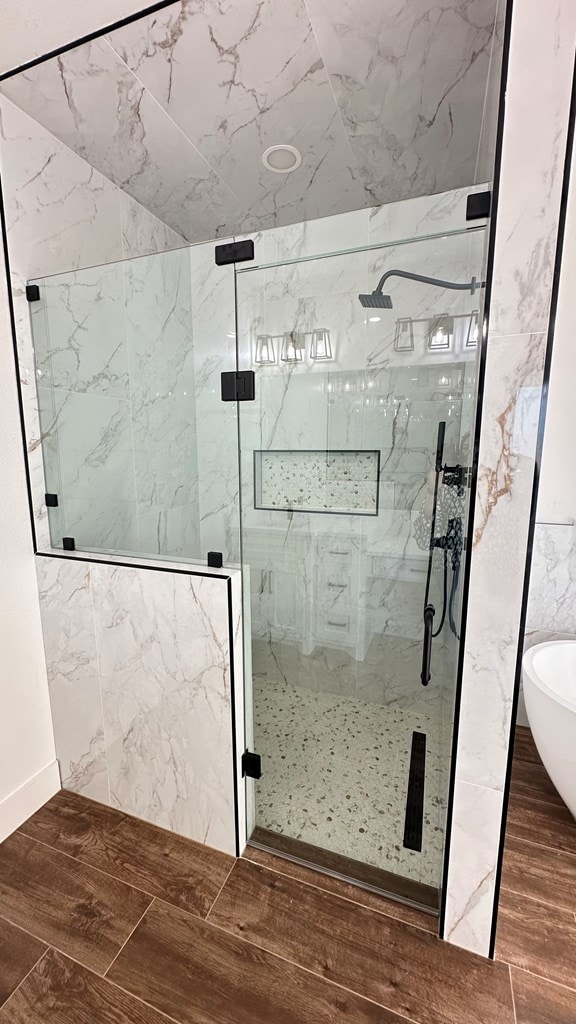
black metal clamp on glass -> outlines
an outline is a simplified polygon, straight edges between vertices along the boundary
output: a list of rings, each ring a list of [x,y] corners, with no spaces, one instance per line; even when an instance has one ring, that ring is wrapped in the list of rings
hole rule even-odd
[[[431,678],[431,659],[432,647],[433,627],[435,612],[435,607],[431,604],[426,604],[424,611],[424,633],[421,680],[423,686],[427,686]]]

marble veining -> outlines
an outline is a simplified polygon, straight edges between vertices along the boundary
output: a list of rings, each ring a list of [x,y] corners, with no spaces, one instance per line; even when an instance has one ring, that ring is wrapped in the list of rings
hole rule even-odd
[[[373,206],[411,196],[428,195],[473,182],[482,115],[482,104],[489,63],[496,5],[488,0],[464,4],[454,0],[433,7],[423,2],[407,5],[400,0],[388,0],[378,8],[369,0],[305,0],[366,192]]]
[[[63,536],[74,536],[77,548],[128,551],[200,557],[199,512],[190,254],[185,247],[112,264],[39,279],[40,300],[31,305],[46,490],[59,496],[58,508],[50,511],[51,542],[59,546]]]
[[[563,168],[572,87],[576,9],[570,4],[552,2],[543,20],[538,0],[529,0],[513,9],[493,280],[479,456],[479,484],[476,499],[462,681],[462,696],[456,768],[456,799],[450,851],[446,932],[451,941],[487,956],[494,911],[504,788],[510,739],[528,533],[532,502],[537,434],[533,409],[541,390],[553,273],[553,259],[559,222]]]
[[[465,7],[453,0],[435,7],[423,0],[408,11],[398,0],[327,3],[323,0],[245,0],[238,6],[223,0],[182,0],[2,83],[0,91],[173,230],[190,241],[297,223],[410,197],[441,192],[477,181],[478,143],[494,121],[484,100],[493,45],[497,0],[467,0]],[[261,152],[280,141],[298,146],[303,163],[292,175],[275,174],[262,166]]]
[[[64,786],[181,834],[234,854],[235,850],[234,787],[232,744],[231,663],[241,658],[239,583],[232,592],[233,638],[229,631],[228,580],[224,577],[201,576],[38,556],[38,575],[54,730]]]
[[[528,630],[542,630],[557,633],[576,633],[576,526],[537,523],[535,529],[526,626]]]
[[[63,787],[105,803],[110,803],[110,797],[97,654],[95,639],[91,590],[91,572],[88,564],[39,556],[36,562],[44,643],[57,758],[59,762]]]
[[[193,241],[233,231],[241,208],[236,197],[122,61],[104,39],[96,39],[7,81],[2,91],[112,183],[130,195],[176,232]]]

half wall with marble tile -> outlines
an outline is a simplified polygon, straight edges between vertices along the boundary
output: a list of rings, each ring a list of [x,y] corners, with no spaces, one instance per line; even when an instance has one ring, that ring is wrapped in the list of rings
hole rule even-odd
[[[562,221],[563,178],[568,144],[576,34],[576,8],[563,0],[553,0],[544,17],[538,0],[513,5],[487,344],[484,395],[480,418],[479,474],[473,514],[473,538],[462,671],[460,719],[455,768],[454,808],[446,883],[447,897],[443,931],[448,940],[484,955],[492,952],[498,899],[506,783],[516,694],[518,653],[524,640],[520,633],[538,438],[538,419],[547,346],[559,228]]]
[[[243,751],[241,703],[238,720],[233,717],[235,695],[234,662],[237,672],[242,660],[242,633],[235,627],[240,617],[240,574],[223,572],[203,575],[173,563],[153,563],[145,568],[128,559],[124,565],[38,555],[37,570],[52,713],[63,787],[232,854],[237,851],[238,813],[243,814],[241,786],[237,786],[236,750]]]

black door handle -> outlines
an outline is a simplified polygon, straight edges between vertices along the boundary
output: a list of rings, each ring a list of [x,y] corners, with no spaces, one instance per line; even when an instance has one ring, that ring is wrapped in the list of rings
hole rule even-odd
[[[435,613],[435,607],[431,604],[427,604],[424,609],[424,634],[422,664],[421,681],[423,686],[427,686],[431,677],[430,667],[431,663],[432,642],[433,634],[433,625]]]

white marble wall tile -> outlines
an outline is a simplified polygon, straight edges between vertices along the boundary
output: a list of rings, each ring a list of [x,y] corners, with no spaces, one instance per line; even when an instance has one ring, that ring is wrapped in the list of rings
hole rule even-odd
[[[487,363],[482,410],[478,486],[475,509],[456,772],[457,786],[485,785],[496,814],[505,784],[523,593],[523,585],[537,443],[534,417],[524,415],[542,381],[571,94],[576,23],[576,7],[559,0],[551,5],[544,20],[538,0],[528,0],[513,7],[510,63],[507,90],[499,207],[495,239],[494,274]],[[487,956],[496,894],[493,873],[498,861],[500,824],[484,828],[479,819],[466,826],[465,800],[453,817],[453,842],[450,850],[446,931],[454,942]],[[460,867],[463,861],[478,864],[478,871],[465,876]],[[522,388],[531,396],[527,404],[521,401]],[[514,429],[517,410],[521,421]]]
[[[100,395],[39,388],[41,412],[51,414],[53,410],[54,420],[41,423],[46,444],[52,444],[58,455],[59,476],[56,481],[46,478],[48,488],[59,494],[65,535],[74,537],[78,548],[89,549],[95,547],[134,550],[137,546],[136,500],[134,477],[130,409],[128,401]]]
[[[61,55],[57,61],[48,61],[3,84],[2,92],[117,186],[125,191],[176,231],[192,241],[234,231],[242,207],[234,195],[103,38],[97,39]]]
[[[139,514],[154,514],[179,506],[198,507],[198,486],[194,361],[190,261],[187,248],[128,262],[124,267],[126,303],[126,336],[130,369],[131,425],[134,449],[134,470]]]
[[[124,259],[153,254],[182,247],[188,244],[185,238],[171,228],[125,192],[119,193],[122,241],[122,254]]]
[[[519,613],[522,601],[529,515],[535,462],[537,435],[532,436],[532,452],[515,450],[514,443],[516,406],[523,387],[535,387],[542,378],[546,339],[544,335],[520,335],[501,338],[490,337],[484,390],[485,398],[479,464],[470,588],[472,593],[490,595],[490,600],[471,600],[468,605],[458,756],[458,779],[501,790],[505,782],[517,647]]]
[[[236,727],[238,762],[244,749],[242,698],[241,574],[197,576],[169,571],[170,562],[155,568],[120,567],[38,555],[37,568],[53,721],[64,788],[70,789],[230,853],[235,853],[234,784],[231,730]],[[237,779],[241,825],[245,820],[243,781],[240,770]],[[236,674],[236,724],[232,720],[231,663]],[[232,613],[229,620],[229,587]]]
[[[243,853],[248,837],[252,831],[254,822],[249,829],[248,814],[248,780],[244,778],[242,768],[242,758],[245,750],[250,748],[247,725],[245,719],[246,714],[251,715],[252,670],[251,661],[251,652],[245,650],[244,637],[250,638],[250,619],[248,614],[246,624],[244,620],[245,612],[243,606],[243,591],[245,570],[232,572],[229,586],[230,590],[233,680],[234,693],[236,757],[236,783],[237,791],[239,856]],[[249,574],[245,573],[248,577],[246,581],[249,593]],[[244,678],[246,671],[246,682]]]
[[[385,18],[372,0],[306,0],[310,16],[359,169],[361,179],[374,204],[445,190],[467,184],[473,180],[489,58],[495,7],[491,0],[477,0],[464,8],[455,0],[432,9],[429,4],[407,5],[400,0],[387,0]],[[451,45],[446,53],[446,38]]]
[[[59,762],[63,787],[104,803],[110,800],[96,647],[90,582],[91,568],[89,563],[39,556],[36,563],[40,598],[40,605],[57,757]]]
[[[0,151],[12,269],[26,279],[113,261],[121,257],[121,244],[118,199],[118,192],[106,178],[4,97],[0,97]]]
[[[208,578],[98,565],[92,568],[96,634],[100,671],[112,805],[183,835],[231,853],[235,852],[233,787],[229,631],[226,582]]]
[[[214,245],[207,244],[190,249],[191,267],[198,466],[198,477],[202,482],[199,492],[199,506],[201,549],[203,557],[210,550],[222,551],[225,563],[239,564],[240,558],[239,489],[238,462],[238,431],[236,403],[223,403],[220,396],[222,372],[236,369],[236,329],[234,313],[234,275],[232,267],[216,267],[214,261]]]
[[[485,94],[481,128],[479,139],[474,182],[491,182],[494,177],[496,153],[496,143],[500,97],[503,53],[506,11],[507,5],[506,0],[497,0]]]
[[[31,327],[32,308],[25,298],[25,285],[30,278],[119,259],[121,254],[120,229],[117,190],[99,174],[4,97],[0,97],[0,155],[12,276],[12,292],[15,312],[20,381],[37,540],[41,549],[50,547],[49,521],[44,501],[46,489],[42,452],[34,345]],[[46,350],[48,326],[42,311],[34,324],[35,334],[38,328]]]
[[[466,203],[468,195],[485,190],[490,185],[480,184],[454,189],[433,195],[422,195],[372,208],[369,212],[369,244],[375,244],[413,238],[440,233],[469,229],[470,224],[466,222]]]
[[[530,590],[526,625],[528,629],[551,631],[557,633],[576,633],[576,527],[572,526],[537,523],[535,529],[530,581]]]
[[[184,559],[205,560],[207,551],[201,544],[198,500],[190,504],[161,509],[151,513],[139,513],[138,518],[138,549],[147,555],[157,555],[180,556]]]
[[[120,29],[108,36],[111,45],[243,202],[245,230],[296,222],[367,205],[367,195],[356,173],[356,167],[305,7],[301,0],[285,0],[280,6],[271,0],[248,0],[232,9],[212,0],[200,7],[189,0]],[[279,140],[299,147],[303,158],[301,167],[291,175],[274,174],[263,167],[260,154]]]
[[[538,0],[530,0],[513,12],[514,43],[510,52],[506,96],[507,108],[510,112],[503,142],[501,173],[504,191],[498,214],[498,245],[500,254],[506,253],[506,258],[495,258],[489,328],[496,335],[545,332],[548,322],[556,243],[559,195],[562,184],[566,135],[565,83],[573,72],[576,8],[563,0],[555,0],[547,5],[545,18]],[[525,57],[532,52],[539,71],[536,75],[532,61]],[[505,185],[512,179],[517,186],[508,192]],[[522,187],[517,187],[520,174]],[[543,59],[547,70],[543,74]]]
[[[450,879],[447,894],[447,915],[448,925],[445,936],[449,941],[466,948],[478,951],[484,950],[492,926],[493,900],[496,866],[492,851],[499,845],[503,793],[457,780],[454,792]]]
[[[40,386],[81,393],[89,393],[127,400],[129,396],[128,362],[124,326],[124,284],[121,264],[113,264],[39,279],[40,301],[32,305],[36,370]],[[39,330],[39,319],[44,316],[44,330]]]

